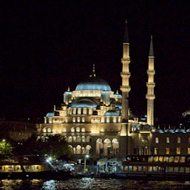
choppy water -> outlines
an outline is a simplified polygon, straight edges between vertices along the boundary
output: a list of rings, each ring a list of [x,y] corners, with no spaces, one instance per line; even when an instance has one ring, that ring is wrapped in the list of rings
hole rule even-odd
[[[0,180],[0,189],[7,190],[25,190],[23,189],[30,190],[75,190],[79,189],[80,190],[85,190],[89,189],[94,190],[107,190],[105,189],[114,190],[124,190],[122,189],[131,190],[140,190],[165,189],[190,189],[190,181],[183,182],[165,181],[161,182],[157,181],[143,181],[141,180],[137,181],[135,180],[105,179],[86,178],[76,179],[72,178],[70,179],[61,181],[53,180],[44,181],[35,179],[36,180]]]

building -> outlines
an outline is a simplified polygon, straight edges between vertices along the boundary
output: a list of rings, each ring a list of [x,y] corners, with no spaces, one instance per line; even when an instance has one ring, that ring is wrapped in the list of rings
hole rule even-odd
[[[129,81],[131,73],[129,68],[130,60],[130,45],[128,36],[127,21],[125,24],[125,32],[123,44],[123,55],[121,60],[122,64],[122,70],[121,74],[122,82],[120,89],[122,94],[113,91],[108,83],[104,80],[96,76],[95,67],[94,65],[92,73],[87,79],[88,80],[79,83],[74,91],[67,90],[63,95],[63,102],[59,108],[54,105],[54,111],[48,113],[44,118],[44,123],[37,124],[38,136],[44,140],[48,139],[48,135],[60,134],[66,138],[74,154],[75,158],[84,158],[84,154],[90,154],[93,158],[112,157],[126,157],[126,155],[139,155],[162,154],[190,154],[190,130],[186,130],[181,127],[175,130],[168,127],[167,129],[163,130],[154,126],[154,101],[155,97],[154,90],[155,86],[154,77],[155,74],[154,63],[153,38],[151,37],[149,54],[147,75],[148,75],[146,100],[147,98],[147,120],[141,121],[133,115],[129,108],[128,96],[131,89]]]

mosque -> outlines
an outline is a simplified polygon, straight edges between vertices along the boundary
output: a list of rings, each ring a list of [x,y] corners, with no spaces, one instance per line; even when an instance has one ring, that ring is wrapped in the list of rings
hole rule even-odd
[[[120,87],[121,93],[112,91],[110,85],[104,80],[96,76],[95,68],[94,64],[92,73],[86,80],[79,83],[76,87],[74,91],[67,90],[63,95],[63,102],[58,109],[55,105],[53,111],[46,114],[43,123],[37,124],[37,128],[38,138],[47,139],[49,135],[59,134],[65,137],[76,159],[83,158],[87,154],[96,159],[107,157],[126,157],[126,155],[170,155],[181,154],[186,155],[190,154],[190,129],[185,130],[181,125],[176,129],[170,127],[163,129],[154,126],[154,101],[155,97],[154,90],[155,86],[154,77],[155,74],[154,63],[153,38],[151,36],[147,68],[148,79],[146,84],[147,88],[147,92],[146,96],[147,102],[147,118],[145,121],[141,121],[133,115],[129,108],[129,93],[131,89],[129,81],[131,75],[129,67],[130,61],[130,45],[128,35],[127,21],[125,24],[125,30],[123,44],[123,51],[121,61],[122,65],[122,69],[121,73],[122,83]]]

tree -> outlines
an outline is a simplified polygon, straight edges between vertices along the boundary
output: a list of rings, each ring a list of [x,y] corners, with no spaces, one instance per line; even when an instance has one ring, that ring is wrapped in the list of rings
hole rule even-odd
[[[12,150],[12,146],[11,145],[6,139],[2,139],[0,142],[0,154],[10,154]]]
[[[56,158],[63,157],[67,158],[71,157],[71,150],[66,141],[65,138],[60,135],[56,135],[52,136],[48,136],[48,140],[45,142],[41,143],[41,153],[46,154],[52,156]]]

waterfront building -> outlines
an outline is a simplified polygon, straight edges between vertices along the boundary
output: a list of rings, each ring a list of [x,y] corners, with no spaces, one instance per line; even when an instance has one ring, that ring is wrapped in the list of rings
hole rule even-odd
[[[126,157],[126,155],[142,155],[185,154],[185,155],[190,154],[190,129],[185,130],[181,125],[176,130],[170,127],[163,129],[154,126],[154,101],[155,97],[154,90],[155,86],[154,77],[155,74],[154,63],[153,38],[151,36],[147,70],[148,80],[146,85],[147,89],[146,100],[147,98],[147,119],[143,121],[133,115],[132,111],[129,108],[129,93],[131,89],[129,80],[131,75],[129,66],[130,64],[130,46],[128,34],[127,21],[125,24],[125,33],[123,42],[122,69],[121,73],[122,83],[120,88],[121,94],[118,91],[114,92],[110,85],[104,80],[96,75],[95,66],[94,64],[92,73],[86,80],[79,83],[72,92],[69,87],[63,95],[63,101],[59,107],[54,106],[54,110],[52,112],[48,112],[44,118],[44,122],[37,125],[37,129],[38,137],[44,140],[48,140],[48,136],[58,134],[64,136],[72,150],[75,158],[84,158],[84,155],[89,154],[94,158],[98,159],[104,157]]]

